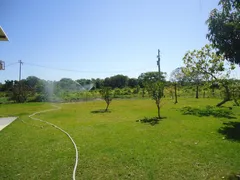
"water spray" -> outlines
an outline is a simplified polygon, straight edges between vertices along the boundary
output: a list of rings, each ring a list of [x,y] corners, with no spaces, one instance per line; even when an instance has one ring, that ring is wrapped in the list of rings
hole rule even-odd
[[[79,85],[81,90],[84,91],[90,91],[94,86],[94,84],[93,83],[82,85],[76,81],[73,81],[78,85]]]

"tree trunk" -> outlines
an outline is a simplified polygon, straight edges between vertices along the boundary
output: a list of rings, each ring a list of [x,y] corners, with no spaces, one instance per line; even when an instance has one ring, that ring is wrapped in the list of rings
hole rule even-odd
[[[106,113],[108,111],[109,103],[107,103],[107,105],[105,111]]]
[[[145,93],[145,89],[143,87],[142,92],[142,96],[144,99]]]
[[[158,111],[158,117],[160,120],[160,107],[158,103],[157,107]]]
[[[237,99],[239,98],[235,92],[235,90],[232,91],[232,96],[236,106],[239,106],[239,103]]]
[[[173,91],[170,90],[171,99],[173,99]]]
[[[225,96],[224,100],[216,105],[218,107],[219,107],[232,99],[230,97],[230,92],[228,86],[227,85],[223,85],[223,87],[224,87],[226,92],[224,93],[226,93]]]
[[[228,99],[224,99],[224,100],[217,104],[216,106],[219,107],[224,104],[228,101],[230,101]]]
[[[236,98],[232,99],[234,100],[236,106],[239,106],[239,103]]]
[[[175,82],[174,86],[175,98],[175,104],[178,103],[177,96],[177,84]]]
[[[205,98],[205,89],[203,93],[203,98]]]
[[[212,87],[212,96],[215,97],[215,89],[216,88]]]
[[[198,100],[199,96],[199,85],[197,83],[196,88],[196,97]]]

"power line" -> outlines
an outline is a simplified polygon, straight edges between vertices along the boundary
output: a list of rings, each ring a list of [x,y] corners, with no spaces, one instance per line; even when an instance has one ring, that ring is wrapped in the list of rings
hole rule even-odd
[[[27,65],[38,67],[49,69],[57,70],[62,71],[78,72],[85,72],[83,71],[75,70],[71,69],[67,69],[57,68],[45,66],[36,64],[30,63],[25,62],[26,66]]]
[[[19,63],[18,62],[14,62],[14,63],[9,64],[4,67],[7,67],[14,65]]]
[[[122,73],[126,72],[139,71],[144,69],[136,69],[121,71],[85,71],[81,70],[80,72],[80,70],[68,69],[57,68],[45,66],[31,63],[25,62],[23,63],[26,65],[28,65],[38,67],[49,69],[51,69],[61,71],[75,72],[80,73]]]

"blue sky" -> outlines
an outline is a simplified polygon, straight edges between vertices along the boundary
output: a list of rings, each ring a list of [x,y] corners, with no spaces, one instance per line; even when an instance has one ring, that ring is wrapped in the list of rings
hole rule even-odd
[[[26,0],[2,0],[0,7],[0,24],[7,34],[11,42],[0,42],[0,60],[4,60],[7,65],[21,60],[24,61],[22,75],[23,78],[32,75],[48,80],[58,80],[64,77],[75,79],[86,78],[103,78],[118,74],[128,75],[130,77],[137,77],[142,72],[153,71],[157,70],[156,57],[158,48],[161,50],[161,70],[170,74],[172,70],[183,65],[182,58],[187,50],[191,50],[202,47],[208,42],[206,38],[207,26],[205,23],[211,10],[217,7],[218,0],[183,0],[179,1],[155,0],[70,0],[44,0],[40,1]],[[0,71],[0,83],[7,79],[18,79],[18,73],[19,65],[15,64],[5,68],[5,71]],[[55,69],[67,69],[76,71],[64,71]],[[52,69],[40,67],[40,66],[56,68]]]

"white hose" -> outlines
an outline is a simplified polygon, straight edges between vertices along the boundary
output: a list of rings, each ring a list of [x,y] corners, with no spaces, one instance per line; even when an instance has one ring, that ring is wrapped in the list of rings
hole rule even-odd
[[[29,115],[29,119],[30,117],[31,119],[40,121],[50,125],[66,134],[69,138],[73,144],[74,146],[76,155],[74,168],[73,170],[72,179],[75,180],[77,167],[78,163],[78,150],[76,144],[73,139],[69,134],[70,133],[68,133],[59,127],[51,123],[38,118],[32,117],[38,114],[48,112],[58,110],[62,108],[60,107],[55,105],[51,105],[56,108],[52,109],[50,109],[37,112],[33,113],[34,114]]]

